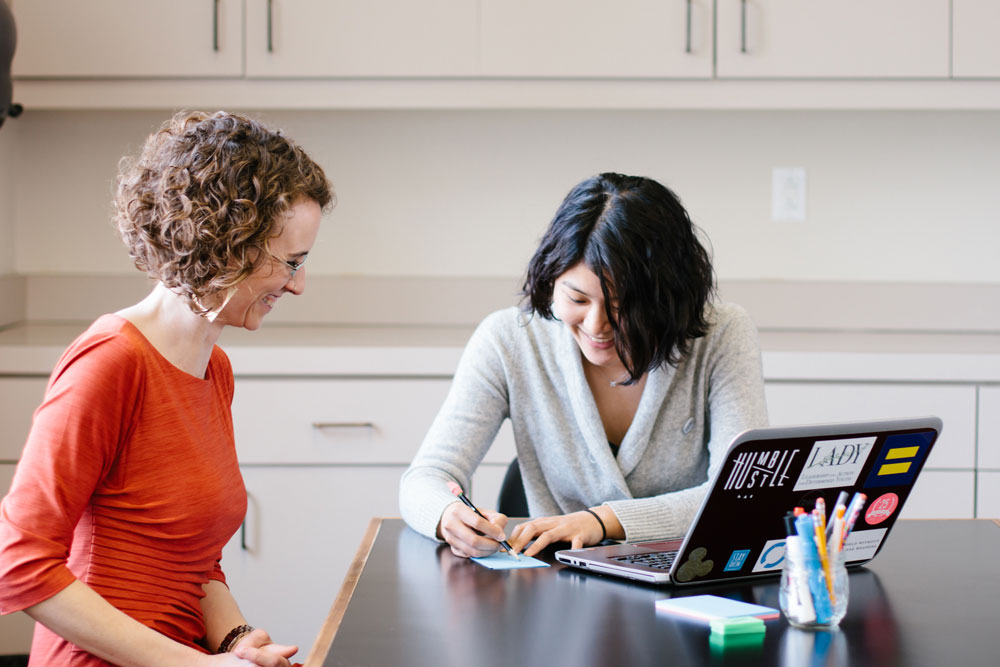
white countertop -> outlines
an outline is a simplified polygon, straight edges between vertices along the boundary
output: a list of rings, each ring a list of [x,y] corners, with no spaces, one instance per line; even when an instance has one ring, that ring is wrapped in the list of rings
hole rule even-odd
[[[787,331],[765,330],[760,332],[765,378],[770,381],[799,380],[978,382],[1000,382],[1000,334],[955,334]],[[219,343],[229,353],[236,375],[378,376],[448,376],[453,372],[465,343],[474,328],[466,326],[424,327],[301,326],[272,325],[255,332],[227,329]],[[86,327],[88,323],[77,322],[58,324],[23,324],[0,330],[0,375],[47,375],[67,345]]]

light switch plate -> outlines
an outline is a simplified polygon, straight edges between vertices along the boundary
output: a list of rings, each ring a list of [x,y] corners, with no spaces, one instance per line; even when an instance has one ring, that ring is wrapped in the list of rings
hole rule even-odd
[[[772,181],[772,220],[776,222],[804,222],[806,218],[806,171],[804,167],[774,167]]]

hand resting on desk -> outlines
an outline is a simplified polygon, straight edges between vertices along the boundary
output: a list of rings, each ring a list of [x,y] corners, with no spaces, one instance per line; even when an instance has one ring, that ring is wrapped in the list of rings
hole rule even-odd
[[[604,527],[589,511],[581,511],[568,514],[537,518],[516,526],[512,532],[510,543],[516,552],[522,552],[528,556],[534,556],[552,544],[560,542],[570,543],[572,549],[599,544],[604,538],[621,539],[624,535],[624,531],[613,511],[603,506],[592,511],[599,513]]]
[[[497,551],[500,547],[499,541],[507,539],[504,530],[508,520],[507,516],[498,512],[482,511],[488,522],[460,502],[455,502],[448,506],[442,514],[438,529],[438,535],[449,544],[453,553],[461,557],[485,557]]]

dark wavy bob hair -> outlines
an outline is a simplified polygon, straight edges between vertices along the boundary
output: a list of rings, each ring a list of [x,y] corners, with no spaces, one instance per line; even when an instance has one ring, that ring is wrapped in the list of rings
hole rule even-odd
[[[676,366],[689,351],[691,342],[707,333],[706,308],[715,290],[715,278],[709,255],[697,237],[697,230],[675,193],[651,178],[604,173],[579,183],[564,199],[529,264],[522,290],[523,310],[554,320],[552,309],[554,282],[564,273],[582,261],[600,280],[607,316],[614,333],[616,350],[629,375],[628,383],[633,383],[647,372],[666,364]],[[617,300],[617,314],[612,314],[612,301]]]
[[[194,312],[206,313],[226,290],[242,282],[267,260],[267,241],[279,233],[281,220],[299,200],[314,200],[323,210],[331,206],[335,197],[322,169],[290,138],[248,118],[220,111],[214,114],[181,111],[148,138],[138,159],[122,161],[114,202],[114,219],[136,267],[183,296]]]

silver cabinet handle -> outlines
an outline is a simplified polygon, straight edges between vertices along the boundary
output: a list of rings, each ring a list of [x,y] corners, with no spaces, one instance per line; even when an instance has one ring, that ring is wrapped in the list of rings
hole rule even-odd
[[[273,53],[273,0],[268,0],[267,5],[267,50],[269,53]]]
[[[686,45],[685,52],[689,54],[692,53],[692,0],[687,0],[686,5]]]
[[[741,0],[741,53],[746,54],[747,52],[747,0]]]
[[[243,551],[248,551],[246,537],[246,517],[241,524],[240,533],[240,546]]]
[[[219,0],[214,0],[213,13],[213,52],[219,52],[219,27],[218,23],[219,19]]]
[[[349,428],[362,428],[375,429],[375,424],[372,422],[314,422],[311,424],[314,429],[326,429]]]

